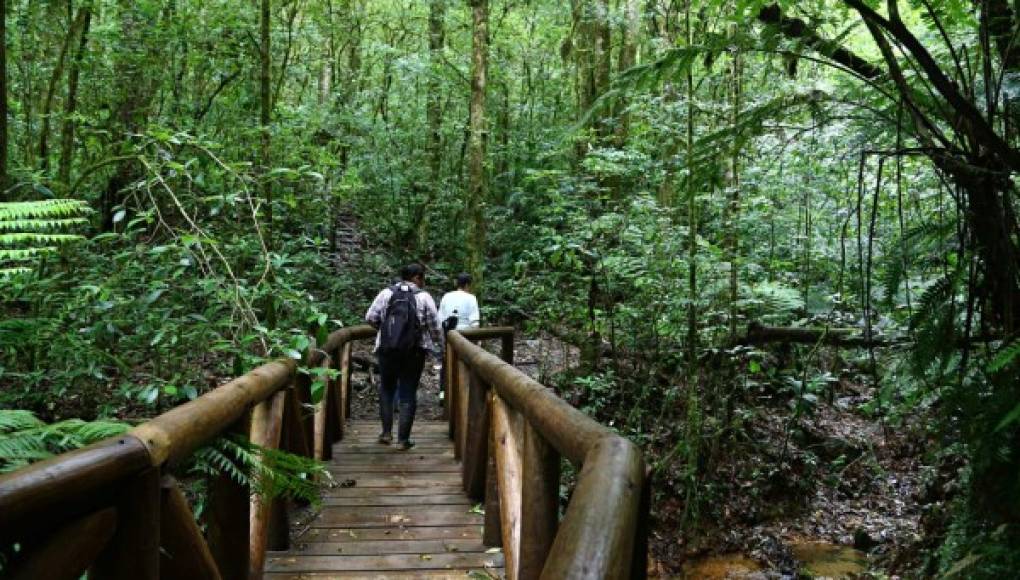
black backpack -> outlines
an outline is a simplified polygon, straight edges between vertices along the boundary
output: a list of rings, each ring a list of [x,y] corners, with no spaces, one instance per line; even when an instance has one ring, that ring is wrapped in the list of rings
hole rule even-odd
[[[385,316],[380,329],[380,351],[390,353],[409,353],[418,347],[421,335],[421,326],[418,316],[417,300],[416,295],[420,290],[412,289],[409,285],[402,283],[392,287],[392,295],[388,302]]]

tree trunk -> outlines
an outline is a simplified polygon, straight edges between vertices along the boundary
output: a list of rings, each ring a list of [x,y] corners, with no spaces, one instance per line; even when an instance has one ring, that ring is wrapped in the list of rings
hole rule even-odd
[[[472,40],[472,65],[468,155],[468,190],[467,211],[470,223],[469,240],[469,270],[473,277],[477,293],[481,293],[483,285],[484,263],[486,247],[486,229],[484,208],[488,195],[488,185],[485,165],[486,157],[485,101],[488,43],[488,0],[469,0],[473,17]]]
[[[734,338],[737,334],[737,326],[739,290],[739,273],[738,269],[739,251],[740,194],[741,190],[739,158],[741,150],[741,141],[738,129],[739,116],[742,105],[742,62],[739,48],[733,52],[731,87],[732,104],[731,111],[731,125],[734,131],[734,141],[730,157],[729,175],[730,179],[730,197],[727,211],[728,223],[728,243],[727,254],[730,267],[729,278],[730,293],[729,316],[729,335]]]
[[[61,132],[61,149],[58,170],[58,182],[66,192],[70,187],[70,173],[73,157],[74,138],[76,125],[74,118],[77,108],[77,97],[80,72],[87,44],[91,20],[91,7],[83,6],[80,10],[84,12],[84,21],[81,28],[77,50],[72,60],[71,67],[68,72],[67,95],[64,104],[63,126]]]
[[[638,39],[640,31],[640,12],[638,6],[638,0],[624,0],[624,23],[621,26],[621,43],[618,64],[618,73],[624,72],[637,64],[638,46]],[[627,103],[625,97],[621,97],[616,106],[619,118],[619,123],[616,134],[617,145],[622,147],[626,143],[630,127],[630,119],[626,109]]]
[[[145,40],[154,24],[148,24],[136,3],[130,0],[119,0],[118,5],[121,33],[114,67],[119,86],[122,90],[114,109],[114,138],[122,140],[117,148],[122,156],[130,152],[130,136],[142,132],[154,91],[151,77],[147,76],[147,59],[155,58],[145,46]],[[100,215],[103,231],[111,231],[114,226],[113,218],[115,208],[122,203],[122,190],[137,177],[137,168],[134,161],[126,160],[119,163],[113,175],[108,182],[101,199]]]
[[[265,242],[268,249],[272,252],[273,244],[273,209],[272,188],[269,178],[271,161],[270,148],[271,143],[270,128],[272,104],[271,67],[270,0],[261,0],[260,21],[260,73],[259,77],[260,97],[260,163],[262,171],[262,194],[266,208],[265,215]]]
[[[442,65],[442,57],[445,41],[445,29],[444,24],[446,9],[446,0],[431,0],[428,21],[430,68],[427,84],[427,108],[426,112],[428,128],[428,162],[430,182],[418,229],[418,249],[423,252],[427,245],[429,225],[428,211],[441,190],[442,150],[442,98],[440,82],[440,73]]]
[[[8,149],[8,132],[7,127],[8,109],[7,86],[7,64],[6,41],[6,0],[1,0],[0,5],[0,36],[3,40],[0,44],[0,65],[2,69],[0,73],[0,202],[5,200],[8,180],[7,171]]]
[[[697,359],[697,262],[698,210],[696,202],[696,189],[694,179],[694,168],[688,164],[686,183],[688,218],[688,289],[689,295],[687,341],[687,352],[691,378],[696,374],[695,366]],[[693,159],[694,137],[694,84],[692,67],[688,67],[686,74],[686,95],[687,99],[686,116],[686,158],[688,163]],[[687,0],[685,8],[686,32],[687,46],[693,46],[692,9],[692,0]]]
[[[68,50],[75,36],[78,35],[90,18],[90,10],[89,6],[82,6],[75,17],[61,46],[59,54],[48,83],[42,113],[42,127],[40,132],[39,147],[40,167],[44,172],[48,171],[50,166],[49,151],[49,137],[51,125],[51,114],[57,87],[64,70]]]

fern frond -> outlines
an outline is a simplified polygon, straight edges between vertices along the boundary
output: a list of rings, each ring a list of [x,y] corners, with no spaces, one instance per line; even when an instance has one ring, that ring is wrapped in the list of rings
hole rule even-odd
[[[0,411],[0,472],[10,471],[36,461],[50,457],[56,454],[75,449],[124,432],[129,428],[128,424],[110,420],[101,420],[89,422],[78,419],[72,419],[51,424],[47,424],[37,418],[30,411],[16,410]]]
[[[87,204],[80,200],[66,199],[0,203],[0,268],[0,279],[14,274],[30,271],[27,266],[20,264],[57,251],[59,246],[83,240],[82,236],[66,232],[86,223],[84,216],[91,212]]]
[[[1009,344],[1004,346],[997,351],[995,356],[991,362],[987,365],[987,371],[991,373],[995,373],[1007,367],[1015,361],[1020,360],[1020,339],[1016,339]]]
[[[43,219],[69,217],[76,217],[88,214],[92,211],[85,201],[74,199],[53,199],[49,200],[43,200],[16,202],[0,202],[0,221],[15,221],[29,219]]]
[[[918,303],[917,309],[910,321],[911,328],[915,329],[922,325],[925,320],[937,315],[956,293],[960,277],[960,272],[958,269],[945,276],[941,277],[924,290]]]
[[[62,244],[81,240],[82,236],[70,234],[59,234],[28,232],[10,233],[0,234],[0,244],[11,246],[28,243],[39,244],[43,243],[50,244]]]
[[[277,497],[301,498],[314,502],[319,501],[319,481],[330,476],[322,464],[314,460],[282,451],[260,447],[239,436],[221,437],[194,453],[190,472],[214,476],[225,474],[241,486],[248,487],[251,493]]]
[[[77,226],[85,225],[89,222],[84,218],[56,218],[54,219],[34,219],[12,220],[0,220],[0,231],[42,231],[67,230]]]
[[[0,410],[0,433],[6,433],[39,427],[46,424],[37,418],[34,414],[26,410]]]

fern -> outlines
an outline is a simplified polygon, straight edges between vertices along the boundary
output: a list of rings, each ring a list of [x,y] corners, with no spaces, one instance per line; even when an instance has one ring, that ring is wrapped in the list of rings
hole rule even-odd
[[[241,437],[224,435],[194,453],[189,471],[210,476],[225,474],[238,484],[249,488],[252,493],[274,497],[284,497],[319,502],[319,481],[330,478],[329,473],[320,462],[283,451],[261,447]]]
[[[1007,367],[1015,361],[1020,359],[1020,339],[1017,339],[999,349],[992,361],[988,364],[987,369],[989,373],[995,373]]]
[[[23,202],[0,202],[0,277],[31,270],[29,262],[56,251],[63,245],[82,240],[82,236],[68,232],[86,223],[85,217],[91,210],[84,201],[70,199],[55,199]]]
[[[85,421],[78,419],[72,419],[51,424],[47,424],[35,417],[31,412],[23,410],[0,410],[0,472],[12,471],[36,461],[48,458],[54,455],[78,448],[109,437],[121,434],[129,428],[129,424],[110,420]]]
[[[317,502],[319,498],[319,482],[330,479],[329,473],[320,462],[282,451],[264,448],[235,435],[219,438],[192,454],[189,471],[210,476],[228,475],[231,479],[257,493],[275,497],[281,496]],[[71,419],[47,425],[27,410],[0,410],[0,473],[13,471],[34,462],[114,436],[122,434],[130,428],[130,424],[112,420],[85,421],[80,419]]]

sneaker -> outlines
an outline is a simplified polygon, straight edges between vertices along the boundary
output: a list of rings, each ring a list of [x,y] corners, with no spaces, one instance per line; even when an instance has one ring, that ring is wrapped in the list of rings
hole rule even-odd
[[[382,433],[378,439],[378,443],[385,445],[390,445],[392,441],[392,435],[389,433]]]
[[[398,445],[403,450],[409,450],[415,446],[415,442],[409,438],[408,440],[399,442]]]

